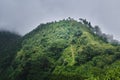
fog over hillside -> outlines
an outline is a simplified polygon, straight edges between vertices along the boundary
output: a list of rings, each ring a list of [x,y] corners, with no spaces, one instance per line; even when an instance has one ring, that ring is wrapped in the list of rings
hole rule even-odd
[[[50,21],[60,20],[69,17],[71,17],[75,19],[84,18],[91,22],[93,26],[94,25],[99,25],[99,26],[104,33],[111,34],[115,36],[115,40],[116,39],[120,40],[120,26],[119,28],[120,22],[120,9],[119,11],[120,4],[119,6],[120,1],[118,0],[0,0],[0,29],[3,29],[18,32],[23,35],[27,33],[36,27],[41,23],[52,22]]]

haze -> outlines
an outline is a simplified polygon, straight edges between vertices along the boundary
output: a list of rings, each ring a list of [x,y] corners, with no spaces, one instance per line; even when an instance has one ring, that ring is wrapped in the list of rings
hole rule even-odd
[[[91,25],[99,25],[103,32],[110,34],[113,34],[116,39],[119,40],[120,40],[120,8],[120,0],[0,0],[0,29],[3,29],[18,32],[23,35],[27,33],[36,27],[41,23],[52,22],[50,21],[60,20],[69,17],[71,17],[78,20],[80,18],[85,18],[93,24]]]

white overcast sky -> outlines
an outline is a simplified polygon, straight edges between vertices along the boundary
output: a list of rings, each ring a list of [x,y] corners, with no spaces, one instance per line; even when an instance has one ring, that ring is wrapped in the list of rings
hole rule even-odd
[[[85,18],[89,21],[94,25],[99,25],[103,32],[110,34],[113,34],[115,38],[120,40],[120,0],[0,0],[0,29],[4,29],[14,31],[16,31],[23,35],[26,33],[27,33],[36,27],[41,23],[64,19],[64,18],[71,17],[76,19],[81,18]]]

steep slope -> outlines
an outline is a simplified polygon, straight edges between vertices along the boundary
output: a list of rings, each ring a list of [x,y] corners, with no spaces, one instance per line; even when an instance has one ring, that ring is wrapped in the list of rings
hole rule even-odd
[[[66,19],[68,20],[62,20],[58,22],[53,22],[45,24],[42,24],[32,31],[25,36],[23,38],[22,47],[20,51],[19,50],[10,68],[9,69],[10,71],[9,80],[82,80],[86,79],[91,80],[104,80],[102,79],[108,80],[108,78],[112,79],[108,74],[109,70],[111,70],[112,65],[115,64],[119,64],[120,48],[120,46],[114,46],[109,43],[108,43],[102,38],[96,35],[92,30],[93,29],[90,25],[75,21],[76,20],[70,19]]]
[[[15,55],[18,50],[19,45],[18,47],[19,43],[18,45],[18,40],[22,37],[14,33],[7,31],[0,31],[0,80],[3,80],[4,79],[3,76],[6,77],[7,77],[6,74],[6,70],[11,64],[12,60],[13,60]]]

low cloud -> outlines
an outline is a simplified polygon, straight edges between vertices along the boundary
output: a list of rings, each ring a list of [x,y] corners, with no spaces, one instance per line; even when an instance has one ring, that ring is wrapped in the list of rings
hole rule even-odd
[[[118,0],[0,0],[0,29],[5,29],[13,31],[16,31],[23,35],[36,27],[41,23],[50,21],[59,20],[64,18],[71,17],[76,19],[81,18],[85,18],[90,21],[93,25],[99,25],[103,32],[111,34],[113,34],[115,37],[116,38],[120,40],[120,26],[119,28],[120,22],[120,9],[119,11],[120,4],[119,6],[120,1]]]

